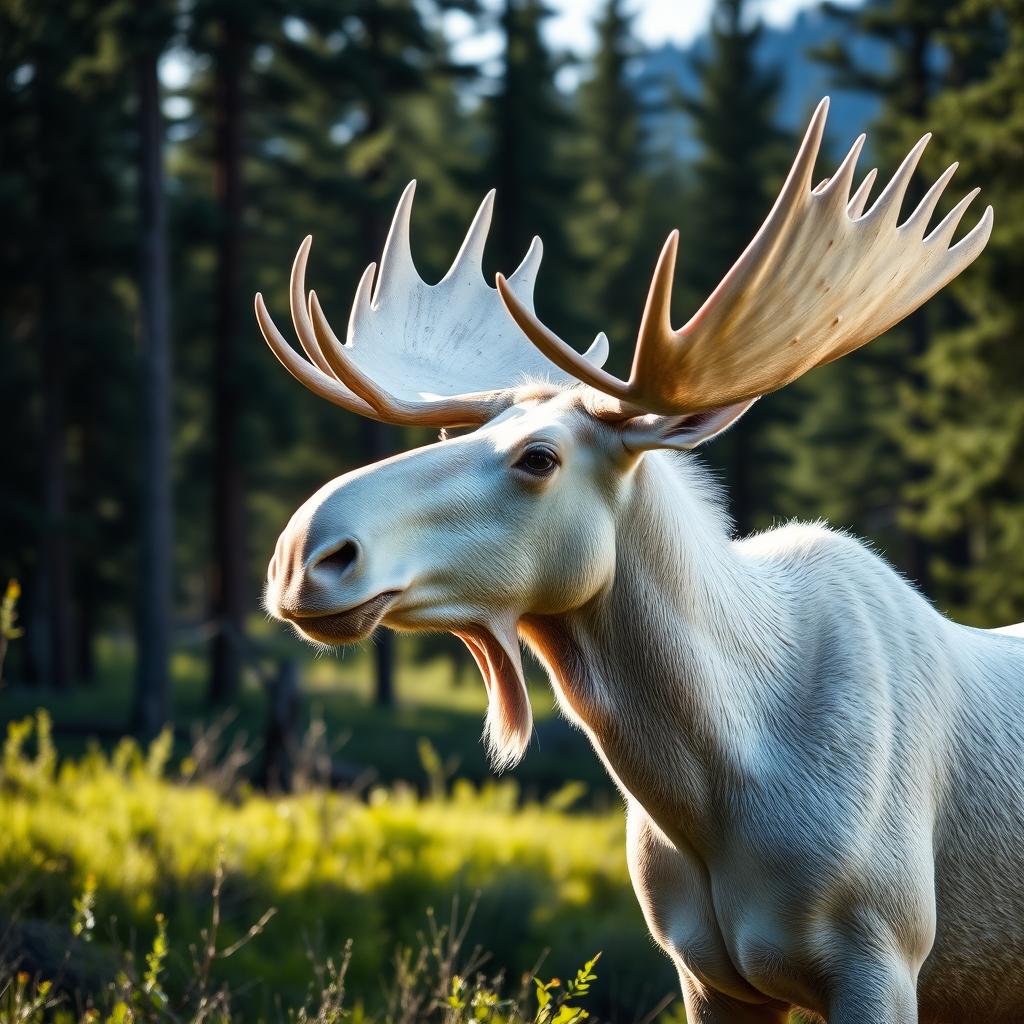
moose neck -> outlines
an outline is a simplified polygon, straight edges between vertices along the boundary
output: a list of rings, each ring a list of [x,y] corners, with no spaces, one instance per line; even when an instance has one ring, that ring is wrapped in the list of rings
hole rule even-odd
[[[520,631],[547,667],[563,707],[581,723],[618,783],[670,832],[681,826],[688,841],[699,842],[709,827],[708,810],[723,807],[724,793],[754,780],[756,750],[786,701],[780,689],[791,650],[784,642],[790,603],[785,585],[770,569],[730,540],[724,518],[700,466],[658,452],[642,459],[620,517],[614,581],[586,607],[563,616],[525,618]]]

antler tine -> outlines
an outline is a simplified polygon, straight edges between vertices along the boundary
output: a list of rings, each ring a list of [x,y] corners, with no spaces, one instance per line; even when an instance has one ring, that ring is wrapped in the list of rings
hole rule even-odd
[[[781,387],[812,368],[851,352],[891,328],[962,271],[981,251],[992,227],[991,209],[959,244],[947,247],[973,194],[961,202],[926,239],[920,236],[953,170],[945,172],[902,226],[897,226],[907,187],[930,137],[926,135],[912,148],[867,214],[863,213],[876,172],[870,172],[851,197],[849,192],[864,139],[858,137],[834,174],[812,190],[812,177],[824,130],[828,100],[817,106],[780,194],[760,230],[695,315],[678,331],[671,327],[670,308],[678,235],[670,235],[657,262],[641,324],[630,378],[626,383],[590,366],[521,304],[499,278],[499,290],[509,312],[534,344],[563,369],[622,403],[663,415],[689,413],[746,402]]]
[[[534,236],[526,254],[520,264],[507,280],[507,284],[532,310],[535,284],[539,271],[543,255],[543,245],[539,236]]]
[[[290,309],[294,328],[302,348],[311,362],[328,376],[334,376],[333,370],[320,349],[306,311],[304,280],[312,239],[312,235],[307,235],[299,247],[291,270],[289,291]]]
[[[753,248],[763,236],[778,235],[786,221],[798,208],[805,193],[809,190],[815,164],[821,145],[829,107],[829,97],[824,97],[815,109],[783,187],[767,219],[748,249]]]
[[[347,337],[350,343],[361,334],[363,330],[367,328],[372,312],[372,295],[375,273],[377,267],[376,263],[371,262],[365,269],[357,286],[356,292],[350,312],[347,330]]]
[[[255,296],[255,312],[261,331],[271,350],[288,372],[311,391],[332,403],[355,413],[375,419],[381,418],[374,409],[337,380],[325,373],[318,367],[304,359],[288,344],[274,323],[267,310],[261,292]]]
[[[920,237],[924,236],[933,213],[945,189],[958,167],[958,163],[954,161],[933,184],[913,212],[901,226],[901,230],[914,233]]]
[[[931,139],[931,133],[926,133],[906,155],[894,175],[866,215],[866,218],[877,219],[887,226],[895,225],[899,218],[904,197],[911,179],[924,151]]]
[[[980,188],[975,188],[960,200],[931,233],[924,239],[927,245],[946,248],[949,244],[967,209],[980,192]],[[991,208],[987,208],[986,214]]]
[[[638,335],[630,381],[616,396],[623,399],[628,397],[631,386],[649,374],[657,372],[659,366],[668,365],[667,360],[671,359],[675,334],[671,322],[671,300],[677,257],[679,234],[678,230],[673,230],[666,239],[658,259],[649,289]]]
[[[821,193],[834,196],[844,207],[848,207],[850,202],[850,191],[858,160],[866,139],[866,135],[862,133],[855,141],[840,165]]]
[[[850,200],[847,209],[847,216],[853,221],[862,215],[870,196],[870,192],[877,175],[877,168],[872,168],[866,175]]]
[[[533,345],[558,367],[578,380],[601,387],[596,381],[615,382],[615,378],[601,370],[610,350],[608,338],[604,332],[599,332],[587,350],[581,354],[540,323],[534,312],[533,290],[543,251],[540,238],[535,236],[526,255],[514,273],[507,280],[500,272],[496,276],[496,286],[506,310]]]
[[[307,303],[305,283],[305,275],[311,243],[311,236],[307,236],[298,250],[293,266],[290,293],[292,317],[296,332],[306,352],[315,351],[324,364],[323,369],[342,383],[367,404],[376,410],[380,417],[387,419],[390,411],[387,407],[387,401],[373,385],[360,375],[354,373],[350,375],[343,371],[348,368],[348,362],[340,352],[342,348],[332,331],[318,331],[311,319],[311,310]],[[354,309],[365,303],[365,296],[372,270],[372,263],[361,277],[354,304]]]
[[[492,189],[481,202],[458,253],[443,280],[447,282],[461,276],[482,276],[483,258],[492,218],[495,190]]]
[[[544,325],[516,294],[505,277],[499,272],[496,276],[496,286],[506,310],[533,345],[558,367],[579,381],[609,394],[615,394],[622,386],[621,382],[584,356]],[[598,335],[588,352],[600,353],[602,335]]]
[[[982,251],[990,238],[994,222],[994,209],[989,205],[973,229],[949,250],[950,255],[958,256],[959,265],[953,275],[974,260]]]
[[[373,299],[373,306],[379,309],[386,301],[410,294],[415,286],[421,282],[412,257],[410,236],[411,215],[416,185],[415,179],[408,183],[398,202],[385,243],[376,289]]]
[[[315,292],[311,290],[308,297],[308,311],[318,342],[331,365],[334,374],[356,394],[379,411],[386,419],[402,418],[401,412],[393,407],[389,396],[366,375],[361,372],[345,351],[345,347],[333,332],[323,312]],[[365,271],[359,286],[362,286],[369,276]]]

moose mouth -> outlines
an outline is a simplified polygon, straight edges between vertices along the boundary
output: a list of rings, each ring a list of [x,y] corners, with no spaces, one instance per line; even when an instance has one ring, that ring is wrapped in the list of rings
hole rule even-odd
[[[400,590],[384,592],[354,607],[324,614],[306,615],[287,615],[286,617],[298,631],[314,641],[331,645],[356,643],[366,638],[377,626],[390,607],[400,595]]]

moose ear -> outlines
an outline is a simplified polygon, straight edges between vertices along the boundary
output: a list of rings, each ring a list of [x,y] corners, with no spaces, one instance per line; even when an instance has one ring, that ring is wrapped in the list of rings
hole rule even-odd
[[[655,449],[689,450],[696,447],[724,431],[741,417],[755,403],[755,399],[694,413],[675,416],[645,415],[626,420],[621,429],[622,443],[627,450],[634,453]]]

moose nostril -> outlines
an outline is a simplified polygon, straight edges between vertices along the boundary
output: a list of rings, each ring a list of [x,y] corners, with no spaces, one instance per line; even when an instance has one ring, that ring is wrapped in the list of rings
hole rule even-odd
[[[358,559],[359,553],[359,546],[354,540],[346,540],[337,548],[317,560],[316,568],[329,570],[341,575],[350,569]]]

